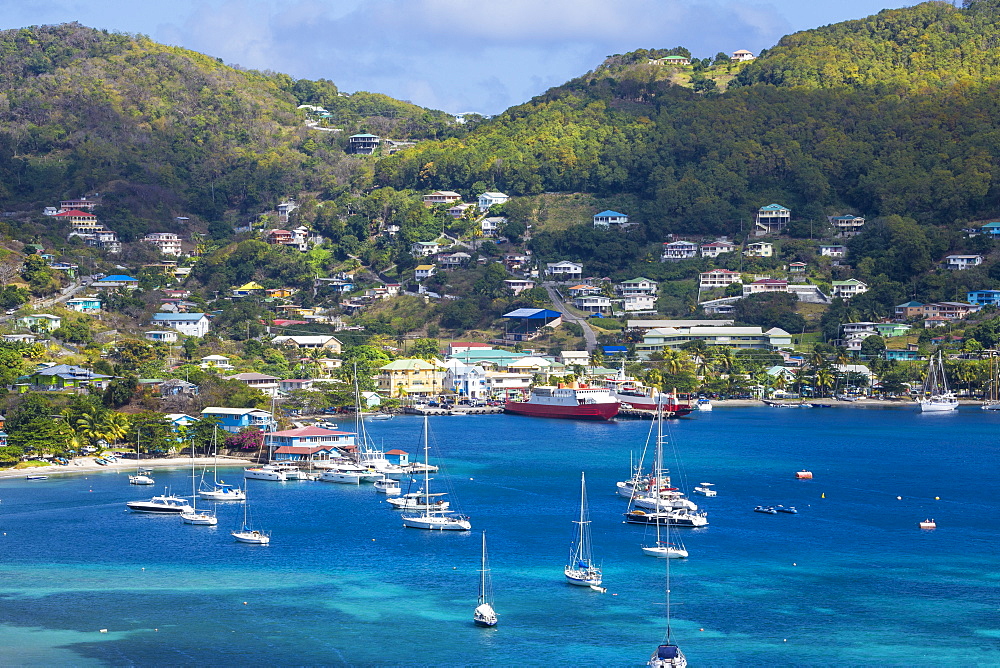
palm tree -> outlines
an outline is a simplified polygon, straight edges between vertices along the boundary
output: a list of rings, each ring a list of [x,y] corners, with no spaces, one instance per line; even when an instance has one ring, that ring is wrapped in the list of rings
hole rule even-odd
[[[820,367],[815,374],[815,383],[817,387],[821,392],[821,396],[825,396],[824,389],[832,386],[834,382],[834,374],[828,367]]]
[[[685,362],[685,356],[683,352],[674,350],[665,350],[664,352],[663,369],[669,374],[676,374],[680,373],[684,370]]]
[[[814,349],[810,359],[810,364],[814,369],[818,369],[826,363],[826,359],[822,352]]]
[[[728,346],[723,346],[716,349],[713,356],[716,364],[721,370],[727,373],[731,373],[736,364],[736,359],[732,349]]]

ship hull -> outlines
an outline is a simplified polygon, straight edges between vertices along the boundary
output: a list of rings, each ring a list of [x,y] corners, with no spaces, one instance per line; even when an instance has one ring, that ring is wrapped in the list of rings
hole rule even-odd
[[[609,420],[615,417],[619,412],[620,404],[616,402],[612,403],[583,404],[575,406],[566,406],[539,404],[528,402],[516,402],[508,401],[505,406],[505,412],[513,414],[535,417],[587,420]]]

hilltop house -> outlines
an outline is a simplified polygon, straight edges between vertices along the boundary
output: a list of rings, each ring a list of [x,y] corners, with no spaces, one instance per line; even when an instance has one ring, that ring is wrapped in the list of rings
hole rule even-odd
[[[658,286],[657,283],[644,277],[633,278],[620,283],[615,286],[615,293],[620,296],[643,295],[656,295]]]
[[[22,326],[37,332],[50,332],[61,327],[61,317],[49,314],[34,314],[23,316],[18,319],[18,323]]]
[[[786,227],[790,220],[790,210],[782,205],[778,204],[771,204],[761,207],[758,211],[755,220],[755,236],[761,236],[780,233]]]
[[[359,133],[349,137],[348,144],[348,153],[363,155],[372,155],[377,149],[381,140],[378,136],[366,133]]]
[[[744,297],[754,294],[758,294],[764,292],[788,292],[788,282],[784,280],[767,278],[769,279],[758,279],[749,284],[744,284],[742,288],[742,293]]]
[[[93,297],[85,297],[72,299],[65,301],[65,305],[68,309],[80,312],[87,313],[100,312],[102,305],[101,299]]]
[[[428,264],[426,265],[419,265],[415,267],[414,274],[415,280],[421,281],[431,277],[436,273],[436,265]]]
[[[722,288],[734,283],[742,283],[742,278],[740,273],[723,269],[714,269],[699,274],[699,286],[701,289]]]
[[[844,299],[850,299],[850,298],[868,291],[868,286],[863,282],[853,278],[842,281],[832,281],[832,291],[834,297],[840,297]]]
[[[125,275],[111,275],[94,282],[91,287],[99,290],[104,289],[116,289],[121,288],[129,290],[133,290],[138,289],[139,285],[138,279]]]
[[[506,203],[510,199],[508,195],[500,192],[485,192],[478,196],[478,208],[484,212],[488,211],[492,206]]]
[[[734,252],[736,248],[735,245],[727,241],[719,241],[708,243],[701,245],[700,250],[702,257],[715,258],[724,253]]]
[[[1000,222],[990,222],[981,226],[980,229],[983,234],[988,236],[995,237],[1000,236]]]
[[[983,261],[983,256],[976,254],[963,255],[961,254],[953,254],[945,257],[945,266],[951,270],[963,270],[972,267],[981,265]]]
[[[847,250],[845,246],[841,245],[820,245],[820,255],[835,258],[841,258],[845,256]]]
[[[602,313],[609,312],[611,308],[611,301],[609,297],[598,295],[582,295],[574,298],[574,306],[579,309],[592,313]]]
[[[161,254],[168,255],[180,256],[182,252],[181,238],[176,234],[172,233],[151,233],[144,236],[142,241],[150,244],[156,247]]]
[[[531,289],[535,287],[535,282],[531,280],[521,279],[505,279],[504,284],[511,289],[515,296],[526,290]]]
[[[593,223],[594,227],[598,227],[606,229],[613,227],[624,229],[636,223],[630,223],[627,215],[617,212],[609,210],[605,210],[593,216]]]
[[[766,242],[756,242],[747,245],[744,254],[747,257],[773,257],[773,244]]]
[[[338,339],[331,335],[291,335],[289,336],[277,336],[272,339],[273,345],[282,345],[292,347],[299,349],[325,349],[338,355],[342,349],[342,344]]]
[[[752,60],[755,58],[754,54],[747,50],[741,49],[733,52],[730,58],[731,61],[738,62],[744,62]]]
[[[976,291],[971,291],[967,292],[967,301],[978,306],[985,306],[989,305],[993,306],[1000,307],[1000,290],[980,290]]]
[[[827,219],[835,228],[837,237],[846,238],[853,237],[860,233],[861,229],[866,223],[865,218],[851,215],[845,215],[841,216],[831,216]]]
[[[483,218],[480,223],[482,235],[486,237],[494,237],[498,235],[502,227],[507,221],[506,217],[495,216]]]
[[[435,191],[435,192],[422,196],[422,200],[425,206],[432,207],[441,204],[449,204],[461,200],[461,195],[452,191]]]
[[[545,274],[566,279],[578,279],[582,277],[582,264],[566,261],[546,264]]]
[[[19,388],[39,391],[62,390],[69,389],[80,390],[90,388],[101,390],[106,388],[113,376],[98,374],[82,367],[64,364],[52,364],[39,368],[35,372],[18,379],[17,384]]]
[[[435,241],[428,242],[415,242],[411,247],[411,255],[415,257],[428,257],[437,253],[440,252],[440,245]]]
[[[178,338],[178,332],[174,330],[152,330],[142,333],[145,339],[155,342],[171,344],[177,342]]]
[[[227,377],[226,380],[236,380],[252,388],[259,390],[268,396],[272,397],[277,396],[278,384],[279,378],[270,375],[253,372],[246,372]]]
[[[203,337],[209,331],[210,323],[206,313],[168,313],[158,312],[153,315],[151,325],[156,326],[165,326],[176,330],[185,335],[195,337]]]
[[[698,245],[692,242],[684,241],[678,241],[664,243],[662,247],[661,262],[671,261],[675,261],[697,257],[699,249]]]

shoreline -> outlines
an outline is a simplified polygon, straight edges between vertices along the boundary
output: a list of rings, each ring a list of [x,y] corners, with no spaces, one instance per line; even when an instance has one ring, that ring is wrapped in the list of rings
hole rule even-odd
[[[917,405],[915,400],[904,400],[860,399],[856,401],[842,401],[832,398],[816,398],[805,400],[805,404],[814,403],[824,404],[834,407],[857,408],[870,408],[903,407],[913,408]],[[713,400],[712,403],[713,407],[765,407],[769,405],[760,400],[748,399]],[[960,406],[981,406],[983,400],[973,400],[966,399],[958,401]],[[773,400],[790,405],[799,405],[799,400]]]
[[[134,473],[137,467],[136,460],[120,460],[104,466],[95,463],[94,457],[81,457],[71,460],[68,466],[57,465],[41,466],[18,469],[8,469],[0,471],[0,479],[21,478],[30,475],[58,475],[112,471]],[[141,460],[138,464],[145,468],[174,468],[191,467],[192,457],[172,457]],[[217,461],[220,467],[245,466],[255,464],[253,460],[221,455]],[[214,466],[217,460],[212,457],[195,457],[193,461],[195,467]]]

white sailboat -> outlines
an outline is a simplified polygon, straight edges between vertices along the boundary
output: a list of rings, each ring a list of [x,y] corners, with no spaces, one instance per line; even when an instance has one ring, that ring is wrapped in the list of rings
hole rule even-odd
[[[568,562],[564,569],[564,574],[568,583],[580,586],[599,587],[602,583],[602,570],[594,564],[592,556],[590,523],[586,500],[586,491],[585,474],[581,472],[581,499],[579,519],[573,522],[577,525],[575,536],[570,550]]]
[[[471,522],[467,516],[456,514],[452,511],[444,509],[433,509],[425,507],[419,515],[402,515],[403,527],[434,530],[471,531]],[[429,468],[428,459],[429,445],[427,416],[425,414],[423,427],[424,435],[424,449],[425,453],[424,482],[423,490],[427,496],[431,496],[430,487]]]
[[[140,463],[140,430],[137,426],[136,456],[137,462],[136,475],[129,475],[129,484],[138,485],[151,485],[155,482],[153,478],[148,475],[151,471],[141,468]]]
[[[943,412],[957,409],[959,404],[953,393],[949,391],[941,352],[939,352],[937,359],[931,358],[921,397],[918,401],[921,412]]]
[[[666,584],[665,588],[666,606],[666,630],[664,642],[658,646],[646,664],[651,668],[686,668],[688,664],[685,656],[678,646],[672,640],[670,620],[671,593],[670,580],[670,559],[666,559]]]
[[[249,513],[249,505],[248,498],[244,502],[244,514],[243,523],[239,531],[230,532],[236,541],[249,544],[266,545],[270,543],[270,536],[269,534],[253,528]],[[248,491],[244,490],[245,494]]]
[[[666,540],[661,539],[661,522],[655,522],[656,530],[656,543],[651,546],[642,546],[643,554],[660,558],[688,558],[688,553],[682,541],[677,544],[670,544],[670,528],[668,523],[662,529],[666,534]],[[663,463],[663,440],[662,427],[663,409],[660,405],[657,410],[656,423],[656,438],[654,480],[662,477]]]
[[[191,469],[192,501],[191,510],[180,513],[180,517],[184,524],[213,526],[217,525],[218,520],[215,514],[197,510],[197,499],[194,454],[194,448],[192,443],[191,448]]]
[[[246,498],[242,489],[238,486],[227,484],[218,478],[218,453],[217,436],[218,428],[216,425],[213,431],[213,449],[214,455],[213,478],[211,489],[204,489],[204,473],[201,487],[198,494],[202,499],[214,501],[242,501]]]
[[[478,603],[473,616],[474,623],[478,626],[491,627],[497,624],[498,618],[493,606],[493,600],[492,583],[487,559],[486,538],[484,530],[482,537],[482,552],[480,574]]]
[[[990,370],[989,397],[985,399],[981,407],[982,410],[993,411],[1000,411],[1000,376],[998,376],[998,371],[996,363],[997,355],[996,351],[990,350]]]

